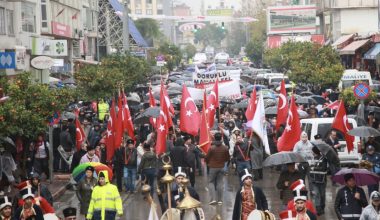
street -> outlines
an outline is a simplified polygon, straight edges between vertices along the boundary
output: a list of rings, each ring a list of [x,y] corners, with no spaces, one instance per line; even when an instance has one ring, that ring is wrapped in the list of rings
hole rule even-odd
[[[226,220],[231,219],[234,203],[236,193],[239,187],[238,176],[234,175],[230,169],[230,175],[223,178],[226,180],[225,185],[224,201],[222,206],[212,206],[208,205],[209,197],[205,187],[207,184],[207,176],[196,176],[196,182],[195,187],[200,196],[206,219],[213,219],[217,213],[221,213],[222,219]],[[281,209],[281,201],[279,198],[279,190],[277,190],[275,186],[279,176],[279,172],[269,168],[264,169],[264,179],[253,183],[262,188],[267,198],[270,210],[272,212],[277,216]],[[127,196],[124,192],[121,193],[124,209],[124,216],[120,219],[137,220],[143,220],[148,219],[149,209],[148,204],[143,200],[143,196],[139,193],[134,194]],[[332,187],[330,179],[327,184],[326,195],[327,200],[325,214],[317,219],[321,220],[327,220],[336,219],[333,205],[336,192],[340,187]],[[78,205],[78,201],[73,190],[68,190],[65,194],[58,199],[54,204],[58,215],[60,215],[63,209],[70,205]],[[157,211],[160,217],[161,213],[159,205],[158,205]],[[156,203],[159,204],[156,194],[154,197]]]

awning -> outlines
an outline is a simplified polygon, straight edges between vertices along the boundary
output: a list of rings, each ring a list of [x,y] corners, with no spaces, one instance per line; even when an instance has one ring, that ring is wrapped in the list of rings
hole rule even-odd
[[[344,35],[337,39],[332,45],[332,47],[339,49],[343,48],[339,45],[343,44],[348,41],[352,39],[353,39],[354,35],[355,34],[351,34],[349,35]]]
[[[345,47],[339,51],[339,54],[342,55],[354,55],[356,51],[357,50],[368,43],[369,41],[369,39],[365,39],[367,40],[362,40],[354,41],[350,44]]]
[[[364,58],[365,59],[376,60],[377,55],[380,53],[380,43],[376,43],[370,50],[365,53]]]
[[[130,17],[128,20],[129,33],[138,46],[143,47],[148,47],[148,45],[135,25],[132,19]],[[118,15],[121,19],[123,15],[119,12],[123,12],[123,5],[117,0],[109,0],[110,3],[112,7]]]

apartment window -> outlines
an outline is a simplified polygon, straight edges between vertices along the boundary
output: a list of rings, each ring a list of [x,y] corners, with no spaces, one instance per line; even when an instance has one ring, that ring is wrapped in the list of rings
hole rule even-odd
[[[14,35],[14,14],[12,10],[7,10],[7,31],[8,35]]]
[[[152,4],[152,0],[146,0],[147,5],[148,4]]]
[[[162,15],[163,14],[163,10],[162,9],[158,9],[157,12],[158,15]]]
[[[42,28],[48,28],[47,15],[47,11],[46,0],[41,0],[41,22],[42,20],[41,24]]]
[[[31,3],[27,2],[22,2],[21,12],[22,18],[22,30],[26,32],[35,32],[36,22],[36,16],[35,5]]]
[[[0,35],[4,35],[6,34],[6,30],[5,15],[5,8],[0,8]]]
[[[135,13],[138,14],[142,14],[142,10],[140,9],[135,9]]]
[[[147,9],[146,12],[147,15],[152,15],[152,9]]]

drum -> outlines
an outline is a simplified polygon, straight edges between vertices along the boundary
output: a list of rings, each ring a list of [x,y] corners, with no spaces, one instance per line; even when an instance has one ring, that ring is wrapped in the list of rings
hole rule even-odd
[[[168,209],[161,217],[160,220],[168,220],[169,218],[168,216],[170,211],[173,214],[172,215],[172,220],[180,220],[181,218],[181,214],[180,210],[173,208],[171,208],[171,210]]]
[[[59,218],[53,213],[47,213],[49,214],[46,214],[42,217],[46,220],[59,220]]]
[[[275,220],[275,215],[269,212],[266,212],[258,210],[254,210],[249,214],[248,219],[249,220]]]

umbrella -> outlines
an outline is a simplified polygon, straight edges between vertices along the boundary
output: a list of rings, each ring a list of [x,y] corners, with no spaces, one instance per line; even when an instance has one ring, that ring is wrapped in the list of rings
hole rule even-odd
[[[277,115],[277,106],[273,106],[275,107],[269,107],[265,109],[265,114],[268,115]]]
[[[231,106],[231,108],[243,109],[248,107],[248,99],[244,99],[246,100],[242,100],[242,101]]]
[[[342,169],[338,172],[332,177],[332,180],[343,185],[345,184],[344,175],[350,173],[354,175],[355,179],[356,185],[361,186],[376,184],[380,181],[380,177],[376,174],[366,169],[349,168],[345,168],[343,169]]]
[[[330,151],[333,151],[332,147],[325,142],[320,140],[314,140],[316,141],[311,141],[311,143],[312,145],[317,147],[322,154],[325,155]],[[335,151],[334,152],[335,154]]]
[[[135,118],[134,123],[137,124],[144,124],[149,123],[150,118],[153,117],[155,118],[159,116],[160,112],[160,107],[150,107],[145,110],[145,111],[141,113]]]
[[[301,119],[306,118],[309,116],[308,113],[302,110],[297,110],[298,113]]]
[[[299,97],[296,101],[297,104],[309,104],[309,105],[313,104],[317,104],[317,103],[314,99],[310,97],[306,97],[302,96],[303,97]]]
[[[263,165],[264,167],[282,165],[282,164],[295,163],[306,162],[302,157],[300,154],[293,152],[280,152],[269,156],[263,163]]]
[[[108,174],[109,180],[112,180],[113,173],[111,169],[106,165],[98,162],[88,162],[79,165],[73,170],[72,175],[75,181],[78,182],[85,176],[85,169],[89,166],[90,166],[94,167],[96,174],[99,174],[100,171],[104,171],[104,170],[108,171]]]
[[[304,97],[307,96],[315,95],[313,93],[308,91],[303,91],[305,92],[301,92],[300,95]]]
[[[269,98],[264,98],[264,105],[265,107],[274,106],[278,103],[277,102],[275,99]]]
[[[140,104],[140,100],[139,100],[135,97],[127,97],[127,101],[128,105],[132,105],[130,106],[135,105],[139,105]]]
[[[323,97],[319,95],[311,95],[310,97],[314,99],[317,103],[317,104],[324,105],[326,103],[326,99]]]
[[[219,99],[220,103],[227,104],[234,104],[235,102],[235,100],[224,97],[220,97]]]
[[[358,127],[351,129],[353,130],[348,131],[348,134],[352,136],[365,137],[375,136],[374,137],[380,136],[380,132],[378,130],[371,127],[365,126],[360,126]]]
[[[63,120],[67,119],[65,120],[71,119],[75,119],[76,117],[74,113],[70,112],[64,112],[61,116],[61,117]]]
[[[149,78],[152,80],[161,80],[162,76],[160,75],[154,75]]]
[[[15,144],[13,140],[9,137],[3,137],[5,138],[0,138],[0,142],[6,143],[14,147],[15,147]]]

